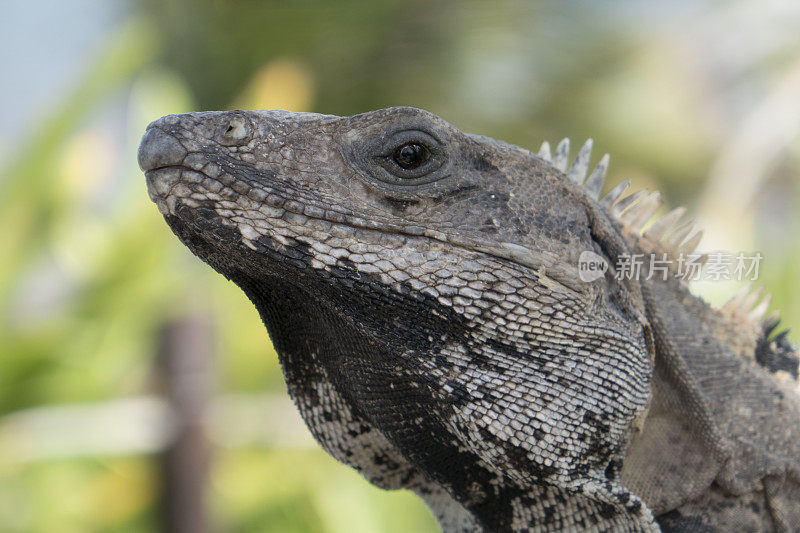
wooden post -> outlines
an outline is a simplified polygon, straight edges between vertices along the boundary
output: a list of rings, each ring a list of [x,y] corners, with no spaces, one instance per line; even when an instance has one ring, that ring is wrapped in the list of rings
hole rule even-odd
[[[167,324],[163,331],[158,364],[163,378],[164,392],[172,408],[174,419],[174,438],[162,457],[163,491],[163,530],[168,533],[207,533],[212,529],[206,499],[211,453],[204,426],[208,404],[211,395],[213,346],[210,322],[206,317],[192,316]]]

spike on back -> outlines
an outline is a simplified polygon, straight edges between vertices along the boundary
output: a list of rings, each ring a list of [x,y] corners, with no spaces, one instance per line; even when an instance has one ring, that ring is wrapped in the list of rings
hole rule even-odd
[[[539,149],[538,156],[548,162],[552,162],[552,157],[551,153],[550,144],[546,141],[544,141]]]
[[[543,142],[537,154],[542,159],[548,162],[567,175],[569,179],[578,184],[582,184],[588,195],[594,199],[598,199],[604,185],[610,158],[609,154],[605,154],[587,178],[593,145],[593,139],[587,139],[570,167],[567,168],[569,156],[570,142],[569,138],[564,138],[558,143],[555,155],[552,154],[550,145],[547,141]],[[618,187],[615,191],[617,195],[611,203],[615,201],[624,190]],[[604,200],[609,198],[610,194]]]
[[[586,191],[589,196],[595,199],[599,198],[600,193],[604,184],[606,174],[610,158],[609,154],[605,154],[596,167],[589,176],[584,185]]]
[[[567,138],[563,138],[559,143],[552,161],[554,165],[562,172],[566,172],[567,168],[568,157],[570,149],[570,140]]]
[[[766,294],[762,299],[761,297],[764,292],[763,287],[759,287],[754,290],[751,282],[749,283],[732,296],[720,309],[722,313],[732,318],[740,320],[745,319],[754,322],[762,322],[767,323],[771,319],[763,320],[767,310],[771,301],[771,294]],[[756,305],[760,298],[760,303]]]
[[[580,184],[584,183],[588,170],[589,161],[593,143],[592,139],[588,139],[582,147],[572,165],[567,172],[568,177],[574,182]]]

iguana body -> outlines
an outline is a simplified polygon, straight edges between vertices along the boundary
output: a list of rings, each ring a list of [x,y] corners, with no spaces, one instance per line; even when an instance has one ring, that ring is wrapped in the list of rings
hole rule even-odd
[[[598,202],[606,158],[583,184],[589,157],[588,145],[567,170],[568,145],[562,143],[554,158],[545,149],[538,155],[493,139],[465,134],[430,113],[412,108],[393,108],[347,117],[268,111],[209,112],[167,116],[150,125],[138,153],[151,196],[178,237],[199,257],[242,288],[258,309],[279,354],[289,390],[309,428],[326,451],[380,487],[412,489],[428,503],[445,531],[606,530],[800,530],[800,401],[796,390],[797,354],[784,336],[770,337],[774,321],[760,322],[763,311],[743,296],[721,311],[692,296],[679,278],[617,279],[612,268],[594,282],[581,281],[577,268],[581,252],[592,251],[612,265],[628,253],[691,251],[698,240],[680,230],[663,242],[676,214],[642,235],[640,229],[657,208],[656,197],[619,199],[624,186]]]

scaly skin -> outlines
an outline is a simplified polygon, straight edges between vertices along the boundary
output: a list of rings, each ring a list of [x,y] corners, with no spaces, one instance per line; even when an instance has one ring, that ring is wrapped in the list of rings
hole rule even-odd
[[[709,322],[678,303],[683,314],[655,308],[681,296],[682,284],[617,280],[612,271],[592,282],[581,281],[577,269],[579,255],[588,249],[613,263],[640,246],[605,207],[549,162],[525,150],[491,139],[465,134],[431,113],[411,108],[394,108],[347,117],[268,111],[209,112],[167,116],[149,125],[138,154],[151,196],[177,236],[199,257],[242,288],[258,309],[279,354],[290,393],[313,434],[327,452],[383,488],[413,490],[427,502],[446,531],[505,531],[582,529],[643,531],[659,529],[647,501],[678,528],[691,505],[704,507],[702,519],[715,520],[714,502],[695,504],[697,497],[709,498],[718,472],[725,466],[730,480],[739,472],[731,466],[730,413],[720,413],[684,371],[682,335]],[[654,487],[642,474],[668,466],[667,482],[690,473],[675,471],[673,448],[659,461],[648,461],[649,435],[677,426],[675,442],[694,444],[704,477],[679,497]],[[752,475],[739,487],[749,495],[766,475],[797,474],[796,444],[786,458],[748,468]],[[737,362],[752,369],[765,398],[774,392],[770,375],[737,356]],[[644,430],[632,439],[630,468],[625,461],[629,441],[644,419]],[[769,442],[781,446],[799,433],[789,424],[789,435]],[[722,346],[707,351],[709,360],[729,355]],[[696,409],[681,410],[668,400],[675,396]],[[796,397],[788,397],[790,414],[798,412]],[[766,506],[759,516],[774,520]],[[654,415],[644,418],[649,400]]]

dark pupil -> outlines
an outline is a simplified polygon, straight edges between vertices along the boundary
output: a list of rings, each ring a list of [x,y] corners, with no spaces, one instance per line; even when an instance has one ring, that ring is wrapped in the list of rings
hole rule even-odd
[[[416,168],[423,164],[428,159],[429,153],[427,149],[423,146],[415,143],[409,143],[403,145],[396,149],[393,155],[394,161],[402,168],[407,170]]]

